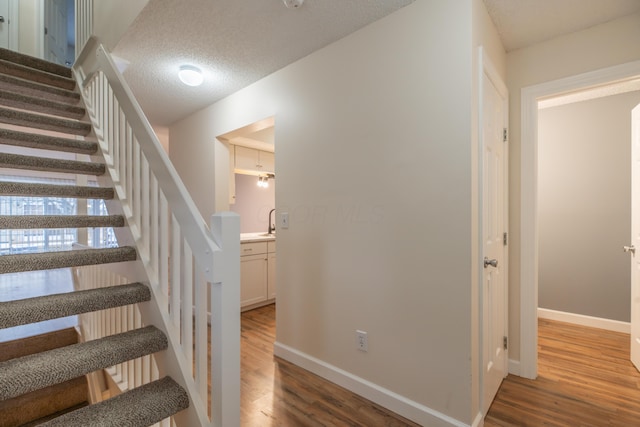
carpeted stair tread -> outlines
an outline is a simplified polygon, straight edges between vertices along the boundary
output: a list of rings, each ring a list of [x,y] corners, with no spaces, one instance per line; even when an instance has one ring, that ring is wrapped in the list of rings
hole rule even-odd
[[[182,410],[189,407],[189,399],[187,393],[170,376],[158,380],[131,390],[108,400],[76,410],[40,425],[42,427],[83,427],[87,426],[96,427],[148,427]]]
[[[0,74],[0,89],[8,90],[13,92],[31,96],[35,96],[67,104],[76,105],[80,103],[80,95],[78,92],[39,83],[16,77],[3,74]]]
[[[63,117],[75,119],[81,119],[86,113],[85,109],[81,106],[58,102],[40,97],[36,97],[28,95],[0,89],[0,104],[9,107],[16,108]]]
[[[151,297],[149,288],[141,283],[113,286],[74,292],[50,295],[6,302],[0,302],[0,329],[85,313],[142,302],[149,301]]]
[[[0,59],[0,73],[20,78],[27,80],[68,90],[74,90],[76,86],[75,80],[68,77],[61,76],[57,74],[39,70],[20,64],[9,61],[5,59]]]
[[[0,273],[9,273],[29,271],[45,270],[78,266],[92,265],[131,261],[137,260],[136,250],[132,247],[125,246],[113,248],[90,249],[23,254],[5,255],[0,256]]]
[[[75,160],[58,159],[38,156],[29,156],[17,154],[5,153],[0,153],[0,168],[6,168],[64,173],[94,175],[103,175],[106,171],[105,165],[100,163],[79,161]]]
[[[56,137],[38,134],[5,129],[0,129],[0,144],[3,144],[24,147],[77,153],[82,154],[95,154],[98,149],[98,144],[94,141],[88,141]]]
[[[48,229],[71,228],[83,228],[120,227],[124,227],[125,221],[123,215],[0,215],[0,229]]]
[[[86,136],[90,133],[92,128],[90,123],[82,121],[51,116],[6,108],[0,106],[0,123],[5,123],[14,125],[34,128],[76,135],[82,136]]]
[[[18,196],[42,196],[59,197],[76,198],[99,199],[114,199],[114,188],[83,186],[48,184],[16,182],[0,182],[0,195],[7,196],[7,195]]]
[[[91,372],[131,360],[163,350],[169,346],[165,333],[153,326],[148,326],[139,329],[48,351],[19,358],[0,363],[0,400],[8,399],[46,387],[76,378]]]
[[[8,49],[0,48],[0,59],[19,64],[28,67],[48,72],[49,73],[54,74],[71,79],[72,75],[71,69],[68,67],[45,60],[25,54]]]

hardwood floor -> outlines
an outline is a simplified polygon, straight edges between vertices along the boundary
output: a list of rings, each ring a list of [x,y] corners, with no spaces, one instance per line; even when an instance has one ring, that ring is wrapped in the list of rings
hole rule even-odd
[[[640,375],[629,361],[629,335],[559,322],[539,319],[539,376],[535,381],[509,375],[503,383],[485,420],[485,426],[640,426]]]
[[[273,346],[275,339],[275,305],[270,305],[242,313],[241,412],[241,425],[249,427],[292,426],[414,426],[418,425],[313,374],[305,370],[273,356]]]
[[[629,335],[540,319],[539,324],[539,377],[535,381],[509,375],[505,380],[485,420],[486,427],[527,426],[626,426],[640,426],[640,374],[629,361]],[[242,313],[242,426],[413,426],[417,425],[304,370],[273,356],[273,345],[275,338],[275,305]]]

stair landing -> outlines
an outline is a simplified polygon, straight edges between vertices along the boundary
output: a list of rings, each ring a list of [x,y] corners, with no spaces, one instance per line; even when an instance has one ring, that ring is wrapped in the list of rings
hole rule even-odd
[[[0,301],[9,301],[33,297],[73,291],[73,282],[70,268],[53,270],[35,271],[16,273],[0,274]],[[4,329],[0,329],[0,342],[5,342],[77,326],[77,316],[69,317]]]

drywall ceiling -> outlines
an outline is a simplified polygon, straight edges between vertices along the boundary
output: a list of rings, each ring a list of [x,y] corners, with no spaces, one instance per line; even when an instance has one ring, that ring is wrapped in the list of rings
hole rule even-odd
[[[150,0],[113,52],[128,65],[124,75],[152,124],[156,126],[166,126],[239,90],[283,67],[409,4],[415,0],[305,0],[301,7],[293,9],[286,8],[282,0]],[[496,25],[506,51],[510,51],[605,22],[640,11],[640,0],[484,0],[491,18]],[[195,88],[182,85],[176,75],[181,64],[194,64],[205,72],[205,84]]]
[[[497,28],[506,51],[510,51],[548,40],[561,35],[581,30],[640,11],[640,0],[484,0],[487,10]]]
[[[282,0],[150,0],[114,50],[114,54],[130,64],[123,73],[151,123],[157,126],[166,126],[235,92],[287,65],[413,2],[413,0],[307,0],[298,8],[287,8]],[[204,70],[205,84],[196,88],[184,86],[177,78],[178,67],[183,64],[193,64]]]

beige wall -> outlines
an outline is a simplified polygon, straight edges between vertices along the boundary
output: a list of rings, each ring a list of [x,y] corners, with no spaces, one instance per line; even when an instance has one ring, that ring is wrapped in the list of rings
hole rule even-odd
[[[94,1],[94,35],[98,36],[105,47],[109,50],[113,50],[122,37],[149,0],[111,0],[107,1]]]
[[[529,47],[509,52],[507,56],[507,84],[510,94],[510,220],[511,241],[509,249],[510,265],[509,277],[510,287],[509,333],[510,339],[510,357],[515,360],[520,360],[520,201],[520,123],[521,115],[520,94],[522,88],[546,82],[640,59],[640,43],[634,42],[640,39],[640,13],[561,37]]]
[[[626,322],[630,322],[630,279],[629,256],[620,249],[631,240],[631,211],[630,195],[631,173],[631,111],[640,101],[640,91],[628,93],[539,110],[538,156],[539,268],[539,307]]]
[[[40,0],[21,0],[19,4],[19,51],[22,53],[33,56],[39,56],[40,54],[38,47],[42,42],[42,40],[37,40],[38,37],[42,37],[39,29],[42,24],[39,20],[40,14]]]
[[[477,353],[472,347],[472,282],[477,279],[476,244],[470,238],[478,220],[472,202],[475,191],[472,115],[476,74],[472,70],[475,57],[474,44],[482,38],[470,32],[479,2],[427,0],[415,3],[287,67],[171,127],[171,158],[205,217],[228,206],[223,180],[228,170],[227,151],[214,137],[275,114],[275,131],[278,142],[276,204],[278,211],[290,213],[290,229],[278,231],[278,286],[277,341],[280,349],[287,348],[401,396],[419,408],[425,407],[466,423],[472,422],[472,365],[477,365]],[[369,333],[369,353],[355,350],[355,329],[363,329]],[[425,425],[445,425],[421,410],[413,411]]]

